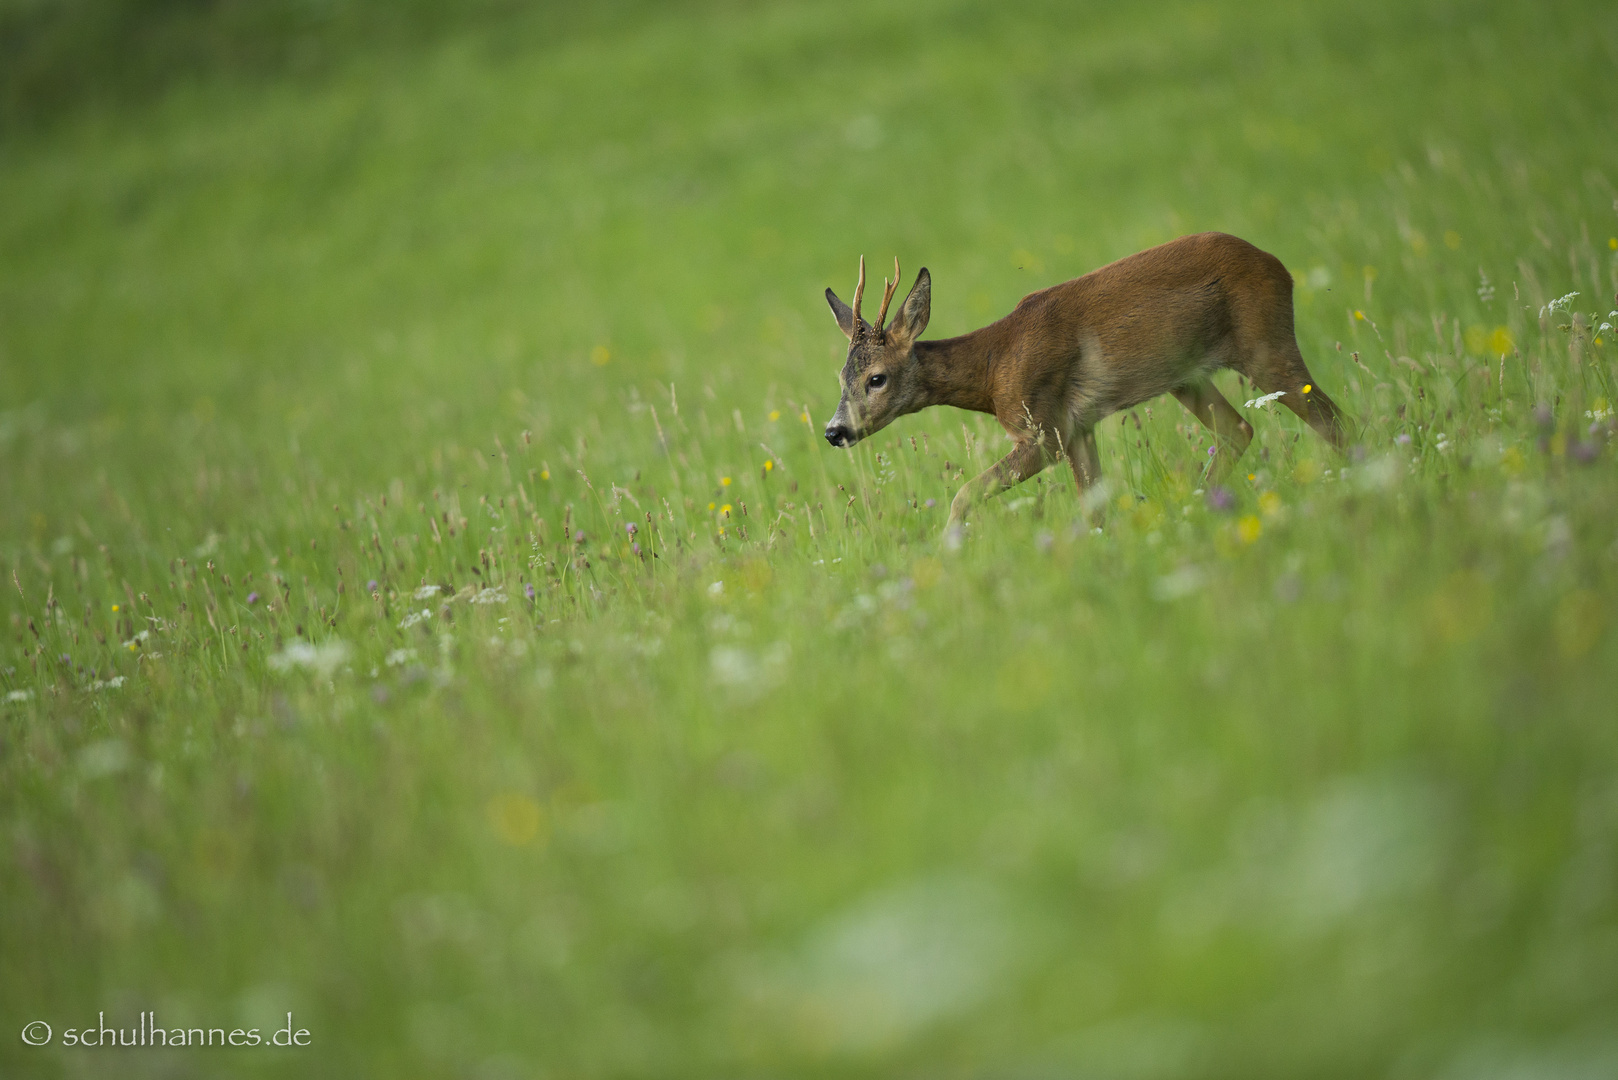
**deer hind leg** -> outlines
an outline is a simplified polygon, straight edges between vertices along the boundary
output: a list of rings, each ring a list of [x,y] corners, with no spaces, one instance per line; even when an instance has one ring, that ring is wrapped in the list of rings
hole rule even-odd
[[[1220,452],[1215,471],[1222,473],[1232,467],[1245,451],[1253,438],[1253,428],[1227,401],[1208,378],[1203,378],[1171,392],[1185,408],[1214,433]]]
[[[1333,446],[1341,451],[1347,447],[1350,436],[1350,423],[1335,402],[1318,386],[1306,366],[1296,341],[1293,337],[1281,349],[1263,350],[1259,356],[1237,367],[1264,394],[1284,392],[1280,400]]]
[[[967,513],[973,506],[1038,473],[1049,463],[1050,456],[1040,440],[1030,438],[1018,442],[1006,456],[962,487],[952,501],[947,529],[957,528],[964,523]]]

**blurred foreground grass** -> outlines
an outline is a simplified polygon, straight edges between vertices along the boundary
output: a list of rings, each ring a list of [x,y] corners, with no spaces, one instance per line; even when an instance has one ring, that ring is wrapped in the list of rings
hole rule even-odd
[[[0,145],[0,545],[7,575],[0,673],[0,1018],[53,1024],[52,1046],[0,1042],[6,1076],[1604,1076],[1618,1069],[1617,493],[1612,423],[1618,268],[1613,12],[1599,5],[1176,6],[1153,8],[834,6],[714,6],[547,36],[542,11],[444,29],[420,48],[352,51],[324,68],[249,80],[212,70],[141,103],[92,105]],[[843,344],[818,293],[849,286],[858,254],[933,270],[935,337],[982,325],[1029,292],[1171,236],[1207,227],[1243,234],[1295,269],[1300,339],[1315,375],[1366,427],[1356,454],[1336,460],[1288,415],[1264,414],[1228,507],[1207,497],[1205,437],[1167,398],[1105,425],[1106,527],[1093,534],[1056,469],[984,509],[960,552],[938,541],[953,488],[1003,451],[988,418],[929,411],[846,453],[821,442]],[[63,1028],[134,1026],[145,1009],[165,1028],[307,1027],[310,1049],[94,1050],[60,1045]]]

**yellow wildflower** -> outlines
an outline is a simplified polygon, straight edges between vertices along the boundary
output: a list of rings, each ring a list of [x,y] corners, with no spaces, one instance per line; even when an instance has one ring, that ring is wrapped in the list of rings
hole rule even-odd
[[[1354,319],[1363,321],[1366,318],[1362,310],[1355,309],[1354,314]]]
[[[111,610],[116,613],[120,610],[120,605],[116,604],[112,604]]]
[[[593,365],[600,366],[605,366],[610,360],[610,351],[606,346],[598,344],[591,349],[590,359]]]
[[[769,414],[769,420],[772,422],[779,420],[781,414],[779,410],[772,410]]]
[[[731,477],[727,476],[721,478],[721,486],[728,487],[731,485],[732,481]]]
[[[502,841],[512,846],[523,846],[535,840],[539,835],[542,822],[542,811],[538,803],[527,795],[511,793],[494,797],[486,804],[486,815],[493,830]]]
[[[1242,517],[1237,524],[1237,535],[1243,544],[1252,544],[1262,533],[1262,523],[1257,516],[1249,514]]]
[[[763,467],[764,471],[768,472],[773,471],[774,465],[773,460],[767,460],[764,462]]]
[[[1312,384],[1306,384],[1302,387],[1302,393],[1306,395],[1312,391]]]
[[[727,518],[730,516],[732,509],[732,505],[727,503],[720,507],[720,514]]]

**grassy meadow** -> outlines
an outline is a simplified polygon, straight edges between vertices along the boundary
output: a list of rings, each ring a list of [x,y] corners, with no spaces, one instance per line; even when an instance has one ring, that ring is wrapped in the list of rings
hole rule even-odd
[[[255,63],[218,44],[245,7],[157,5],[185,62],[134,64],[75,94],[72,26],[0,51],[33,59],[0,132],[0,1069],[5,1077],[576,1077],[1593,1078],[1618,1070],[1618,200],[1618,11],[1603,3],[711,4],[606,7],[584,14],[489,3],[374,35],[357,0],[326,21],[251,24]],[[1103,494],[1082,507],[1064,466],[984,505],[958,549],[942,540],[949,498],[1010,445],[991,417],[935,408],[844,452],[823,442],[845,346],[820,293],[851,294],[858,257],[933,274],[932,338],[966,332],[1008,312],[1021,296],[1150,245],[1209,228],[1248,238],[1294,270],[1299,340],[1316,379],[1361,425],[1353,453],[1337,456],[1285,409],[1244,408],[1259,434],[1228,483],[1207,475],[1209,437],[1168,397],[1102,425]],[[289,1011],[309,1046],[110,1048],[67,1044],[70,1028],[277,1031]],[[1258,394],[1227,374],[1219,385],[1237,406]]]

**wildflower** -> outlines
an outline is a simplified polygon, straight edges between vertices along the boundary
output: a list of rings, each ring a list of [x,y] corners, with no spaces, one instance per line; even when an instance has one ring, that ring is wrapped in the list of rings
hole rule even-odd
[[[1540,316],[1544,318],[1554,314],[1558,311],[1569,311],[1571,301],[1581,295],[1578,291],[1574,291],[1551,301],[1540,309]]]
[[[550,478],[550,473],[548,469],[542,469],[539,476],[542,481],[548,481]]]
[[[1618,251],[1618,237],[1610,237],[1608,243],[1609,249],[1612,250]]]
[[[524,587],[524,593],[527,600],[534,601],[536,594],[535,586],[531,583],[526,583]]]
[[[1206,497],[1206,501],[1208,508],[1217,512],[1227,512],[1235,507],[1235,496],[1228,488],[1221,486],[1216,486],[1208,490]]]
[[[503,586],[485,587],[469,599],[472,604],[484,604],[505,603],[507,599],[505,595]]]
[[[1258,499],[1258,505],[1262,514],[1267,517],[1273,517],[1279,513],[1282,507],[1282,501],[1278,494],[1272,491],[1268,491],[1261,494]]]
[[[774,464],[773,460],[768,459],[763,463],[763,468],[766,473],[774,470]]]
[[[928,498],[924,504],[925,508],[930,509],[935,508],[937,504],[935,498]]]
[[[722,487],[727,487],[731,486],[732,480],[730,476],[726,476],[721,478],[720,482]]]
[[[370,579],[367,584],[367,592],[374,593],[378,591],[378,582],[374,579]]]
[[[1585,417],[1594,421],[1600,421],[1612,416],[1614,412],[1605,398],[1597,398],[1592,403],[1593,408],[1585,412]]]
[[[769,420],[772,422],[778,421],[781,414],[779,410],[772,410],[769,414]]]
[[[1411,436],[1407,433],[1400,433],[1394,440],[1397,445],[1403,446],[1407,446],[1411,444],[1412,440]]]
[[[625,529],[627,534],[632,537],[637,534],[638,530],[636,523],[632,522],[625,523]]]
[[[632,553],[638,557],[642,554],[641,546],[637,543],[632,543],[631,547]]]
[[[1354,312],[1354,318],[1361,321],[1365,321],[1365,316],[1362,310],[1356,309]]]
[[[273,670],[285,671],[300,667],[314,671],[318,676],[329,677],[349,656],[349,646],[339,639],[318,646],[300,641],[289,644],[278,653],[269,658],[268,663]]]
[[[424,599],[429,598],[438,594],[440,590],[440,586],[432,584],[420,586],[413,594],[413,599]]]
[[[111,607],[112,612],[116,613],[120,611],[120,605],[114,603]]]
[[[512,846],[523,846],[535,840],[539,835],[542,822],[542,810],[538,803],[527,795],[512,793],[494,797],[487,803],[486,812],[490,824],[499,839]]]
[[[724,591],[724,584],[722,580],[713,582],[709,585],[707,590],[709,595],[716,597],[721,596]]]
[[[1260,408],[1267,408],[1270,403],[1275,401],[1285,395],[1285,391],[1277,391],[1251,400],[1246,401],[1244,407],[1249,408],[1259,407]]]
[[[7,693],[4,699],[6,703],[21,703],[31,700],[33,696],[33,690],[17,690]]]
[[[1247,480],[1250,482],[1256,481],[1256,474],[1250,472],[1247,476]]]
[[[596,366],[605,366],[610,360],[611,356],[610,351],[606,346],[598,344],[592,348],[590,355],[591,362]]]
[[[1302,393],[1305,395],[1309,394],[1312,390],[1312,384],[1306,383],[1302,389]]]
[[[1569,448],[1569,453],[1579,464],[1589,464],[1594,461],[1599,451],[1598,445],[1592,441],[1577,440]]]
[[[574,531],[573,538],[573,543],[577,545],[585,542],[586,536],[585,532],[581,529]]]
[[[430,609],[425,608],[418,612],[413,612],[409,614],[400,622],[399,627],[402,630],[409,629],[432,617],[432,613]]]
[[[720,507],[720,514],[724,517],[728,518],[731,514],[732,509],[731,505],[727,503]]]
[[[1237,524],[1237,537],[1244,544],[1252,544],[1262,534],[1262,523],[1256,515],[1249,514],[1241,518]]]

